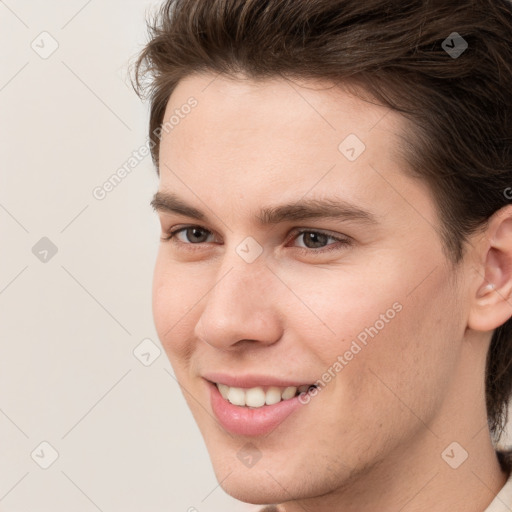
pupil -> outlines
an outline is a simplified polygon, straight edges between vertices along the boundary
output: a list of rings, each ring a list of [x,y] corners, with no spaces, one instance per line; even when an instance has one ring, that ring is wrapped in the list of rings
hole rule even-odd
[[[196,233],[199,232],[199,234],[202,230],[198,228],[189,228],[189,233],[191,230],[194,234],[195,239],[196,237],[196,242],[197,240]],[[200,234],[199,237],[200,238],[201,238]]]
[[[316,247],[323,245],[323,242],[326,242],[327,237],[328,236],[320,233],[316,233],[310,232],[305,234],[309,235],[307,236],[306,237],[306,246],[309,247],[311,246],[307,245],[312,241],[313,242],[313,246]],[[316,245],[314,245],[315,243],[315,237],[317,240]],[[320,242],[318,242],[318,237],[320,240]]]

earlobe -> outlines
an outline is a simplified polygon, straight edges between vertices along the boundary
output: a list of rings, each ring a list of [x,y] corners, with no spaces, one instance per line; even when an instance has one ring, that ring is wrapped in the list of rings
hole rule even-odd
[[[489,219],[485,235],[477,249],[480,253],[481,266],[477,268],[476,277],[476,291],[473,297],[468,320],[468,327],[480,331],[491,331],[504,324],[512,315],[512,303],[511,299],[512,293],[512,206],[508,205],[497,212]]]

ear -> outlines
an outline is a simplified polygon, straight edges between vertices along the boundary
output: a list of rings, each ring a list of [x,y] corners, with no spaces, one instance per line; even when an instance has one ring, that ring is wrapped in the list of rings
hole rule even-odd
[[[507,205],[496,212],[489,218],[487,226],[476,248],[478,260],[475,277],[475,283],[468,320],[468,328],[480,331],[492,331],[507,321],[512,315],[512,205]]]

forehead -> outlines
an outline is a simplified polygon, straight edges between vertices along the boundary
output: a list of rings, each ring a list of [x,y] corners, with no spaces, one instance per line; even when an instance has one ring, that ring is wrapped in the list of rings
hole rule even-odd
[[[250,147],[265,143],[270,151],[278,148],[281,155],[288,151],[313,154],[317,158],[328,159],[334,148],[334,157],[339,158],[339,144],[350,134],[355,135],[374,151],[381,151],[394,143],[392,147],[397,147],[399,141],[395,133],[403,131],[406,120],[397,113],[387,108],[365,100],[327,82],[316,80],[294,80],[282,78],[263,79],[235,78],[207,73],[191,75],[180,81],[169,100],[164,119],[169,119],[173,113],[179,113],[193,97],[198,104],[188,115],[180,116],[180,125],[173,128],[171,138],[164,132],[164,142],[178,145],[185,136],[191,145],[201,141],[203,145],[212,141],[230,143],[231,152],[238,150],[247,151]]]
[[[410,196],[414,187],[421,187],[423,196],[427,190],[420,184],[404,181],[406,164],[401,152],[400,141],[407,128],[406,120],[399,114],[385,107],[365,100],[329,83],[311,80],[298,82],[279,78],[254,81],[247,78],[235,79],[213,74],[196,74],[181,80],[169,100],[163,122],[174,116],[173,128],[161,134],[160,167],[161,189],[178,189],[191,199],[195,193],[206,199],[223,194],[226,199],[230,196],[233,209],[244,205],[254,210],[263,197],[267,203],[276,203],[306,195],[334,193],[371,210],[380,203],[382,210],[391,210],[393,202],[402,201],[396,187]],[[425,203],[425,214],[431,206]]]

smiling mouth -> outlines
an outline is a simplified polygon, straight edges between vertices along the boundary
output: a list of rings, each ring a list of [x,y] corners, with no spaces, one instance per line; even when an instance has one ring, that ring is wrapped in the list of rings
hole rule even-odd
[[[249,388],[231,387],[221,383],[212,383],[216,385],[222,397],[227,401],[234,405],[243,407],[254,408],[260,408],[269,405],[273,405],[282,401],[289,400],[303,393],[307,393],[312,389],[316,389],[317,386],[313,384],[309,385],[304,385],[299,387],[291,386],[287,387],[267,386],[260,386]]]

